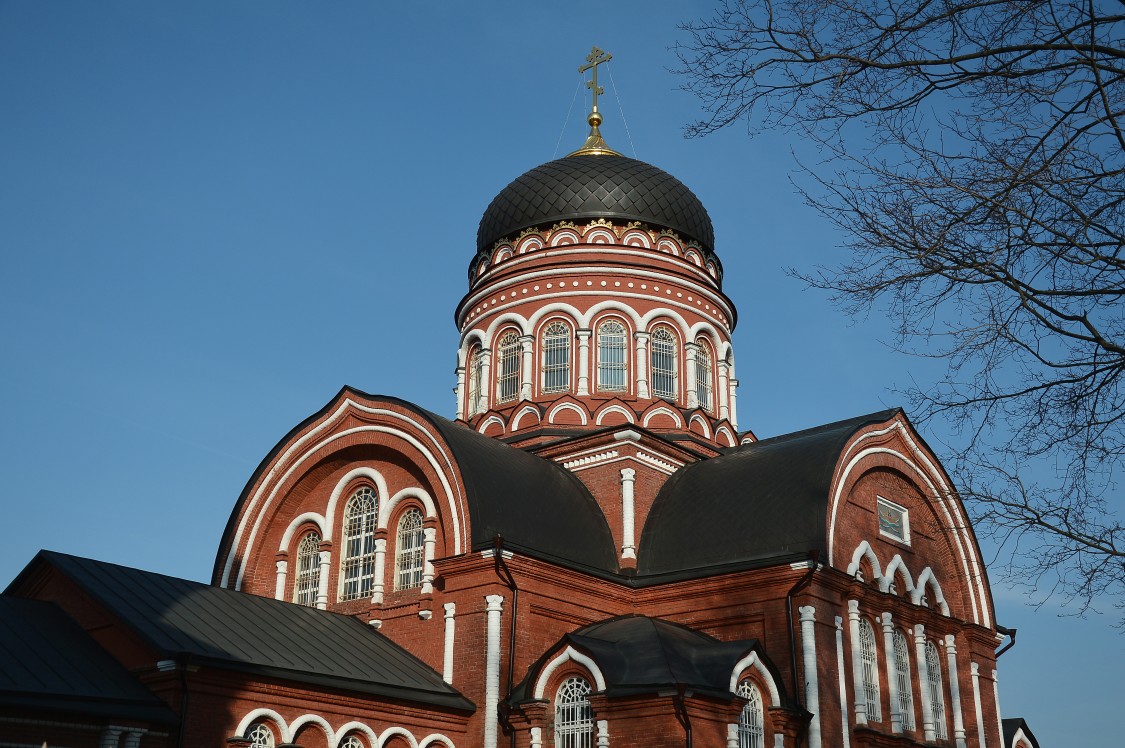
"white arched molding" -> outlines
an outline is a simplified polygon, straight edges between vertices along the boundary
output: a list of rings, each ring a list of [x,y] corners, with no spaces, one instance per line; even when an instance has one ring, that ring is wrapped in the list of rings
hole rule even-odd
[[[381,529],[388,529],[388,524],[398,505],[406,500],[416,499],[423,504],[425,519],[437,519],[436,505],[428,493],[420,487],[408,487],[399,491],[387,500],[385,511],[379,511],[377,527]],[[431,594],[434,575],[433,565],[436,543],[436,531],[430,526],[424,529],[424,561],[422,586],[420,590],[421,594]],[[376,542],[375,566],[377,578],[376,587],[381,587],[382,577],[386,564],[386,543]],[[381,598],[381,594],[373,597]]]
[[[711,431],[710,426],[704,418],[697,413],[691,417],[688,426],[689,430],[692,424],[698,422],[703,426],[704,434],[705,438],[711,438]]]
[[[648,249],[652,249],[652,239],[647,233],[636,229],[630,229],[624,233],[620,241],[621,244],[629,246],[639,246]]]
[[[690,334],[690,327],[685,317],[677,310],[665,307],[657,307],[644,314],[640,319],[639,331],[651,333],[659,326],[664,325],[672,328],[680,339],[678,343],[682,343]]]
[[[324,516],[318,513],[312,512],[305,512],[292,520],[283,535],[278,548],[278,552],[287,552],[295,534],[299,528],[308,523],[316,525],[322,540],[327,539],[326,521]]]
[[[675,422],[677,428],[683,428],[684,424],[682,416],[679,412],[670,408],[661,406],[645,413],[642,425],[647,427],[652,419],[659,415],[663,415],[671,417]]]
[[[604,228],[599,227],[586,232],[584,239],[585,243],[592,244],[618,244],[618,239],[614,234]],[[600,239],[603,241],[598,241]]]
[[[301,728],[309,724],[314,724],[320,727],[327,739],[327,745],[331,746],[336,744],[336,734],[330,725],[324,718],[317,715],[309,714],[305,714],[293,720],[289,727],[291,738],[296,735]]]
[[[554,423],[555,418],[558,413],[564,410],[571,410],[579,414],[581,421],[581,425],[587,425],[589,418],[587,413],[579,406],[570,402],[564,402],[556,405],[549,410],[546,419],[548,423]]]
[[[762,683],[766,685],[770,698],[770,706],[775,707],[781,706],[779,689],[772,675],[759,658],[756,652],[752,651],[736,663],[732,671],[729,686],[730,693],[737,693],[737,687],[751,669],[758,675]]]
[[[585,668],[594,680],[597,692],[603,692],[606,688],[605,678],[597,664],[589,657],[568,645],[565,649],[549,661],[541,671],[535,683],[533,694],[535,699],[543,699],[546,687],[554,673],[563,665],[568,662],[573,662]]]
[[[882,577],[879,581],[879,589],[883,592],[888,592],[891,586],[895,581],[896,573],[901,573],[906,585],[905,589],[897,591],[902,595],[911,595],[915,589],[913,581],[904,561],[899,554],[896,554],[885,570]]]
[[[541,249],[545,246],[544,242],[541,236],[534,234],[524,238],[518,242],[517,253],[522,255],[523,254]]]
[[[580,327],[581,313],[577,308],[571,304],[562,302],[553,302],[542,306],[533,313],[528,319],[529,329],[538,335],[544,325],[553,319],[558,319],[573,329]]]
[[[635,414],[631,411],[619,405],[611,405],[598,411],[596,417],[595,424],[599,426],[603,424],[603,418],[610,413],[619,413],[623,415],[629,424],[635,424]]]
[[[549,246],[554,247],[582,243],[582,238],[576,230],[567,228],[553,231],[550,235],[549,240]]]
[[[244,736],[249,729],[255,722],[267,719],[275,724],[280,733],[281,743],[291,743],[292,733],[286,721],[276,711],[266,708],[257,708],[246,714],[240,722],[236,731],[237,736]]]
[[[418,451],[441,483],[449,509],[449,525],[452,529],[455,555],[461,553],[462,538],[468,530],[464,525],[467,517],[466,500],[455,479],[456,472],[451,454],[435,436],[430,427],[404,414],[386,409],[362,405],[346,397],[336,410],[319,425],[295,441],[272,461],[273,468],[246,503],[246,508],[237,526],[223,564],[221,585],[241,590],[247,566],[241,564],[235,579],[231,578],[236,560],[251,557],[258,534],[267,518],[270,506],[278,497],[280,490],[304,464],[333,443],[367,432],[388,434],[402,440]],[[422,431],[430,446],[401,429],[388,426],[362,426],[323,436],[352,411],[400,420]],[[281,476],[272,473],[281,465],[289,465]]]
[[[676,256],[681,256],[682,248],[680,244],[668,236],[660,236],[657,243],[657,250],[675,255]]]
[[[387,728],[381,735],[377,744],[380,748],[388,743],[390,739],[397,736],[405,739],[412,748],[418,748],[419,744],[415,737],[406,728],[396,726]]]
[[[526,405],[513,416],[510,427],[512,431],[523,429],[523,419],[527,416],[533,416],[536,425],[540,424],[540,414],[537,408],[532,405]]]
[[[469,366],[469,353],[474,347],[478,346],[483,350],[488,348],[484,334],[480,329],[473,327],[463,331],[459,345],[457,366],[460,368],[465,368]]]
[[[836,487],[830,502],[828,537],[828,564],[834,567],[837,513],[851,474],[864,459],[873,455],[885,455],[894,459],[918,477],[938,510],[951,537],[965,577],[973,623],[991,627],[992,616],[988,608],[988,596],[985,586],[983,565],[977,554],[971,532],[971,526],[953,490],[938,468],[912,437],[902,422],[895,420],[888,427],[862,434],[850,443],[841,458],[846,460],[834,478]],[[887,446],[862,447],[865,441],[880,438],[892,433],[897,434],[904,442],[918,463],[897,450]]]
[[[430,748],[433,746],[442,746],[445,748],[455,748],[454,742],[447,736],[437,733],[433,733],[422,739],[418,744],[419,748]]]
[[[721,344],[726,341],[726,336],[719,332],[719,330],[710,323],[706,321],[701,321],[694,324],[687,332],[689,341],[696,342],[701,338],[705,338],[710,345],[717,361],[720,358],[717,353],[721,348]]]
[[[483,433],[490,426],[494,424],[499,424],[503,433],[507,431],[503,419],[496,415],[491,415],[480,423],[477,428],[478,432]]]
[[[880,581],[883,576],[878,558],[867,540],[862,540],[853,553],[851,561],[847,569],[847,575],[854,577],[859,570],[862,560],[866,558],[869,562],[871,566],[874,579],[864,581]]]
[[[932,592],[933,597],[932,602],[943,615],[950,616],[949,607],[945,599],[939,583],[931,567],[927,566],[921,573],[910,596],[911,601],[917,605],[921,605],[921,599],[929,588]]]
[[[373,748],[380,746],[379,737],[369,726],[361,722],[353,720],[341,725],[336,732],[338,736],[337,744],[341,741],[350,733],[359,733],[365,736],[368,740],[368,744]]]
[[[593,320],[601,321],[601,317],[608,315],[617,315],[628,321],[627,332],[631,337],[633,332],[642,329],[642,320],[634,308],[616,300],[606,300],[591,306],[580,319],[581,326],[593,329]]]
[[[489,324],[484,334],[485,338],[488,343],[486,347],[493,348],[492,344],[498,331],[506,327],[512,327],[520,336],[529,335],[532,328],[527,319],[521,315],[514,312],[505,312],[489,322]]]
[[[333,529],[336,525],[336,510],[343,493],[348,486],[354,481],[365,479],[374,483],[380,504],[390,495],[385,478],[379,471],[372,467],[362,466],[350,471],[342,477],[333,490],[328,503],[325,518],[325,527],[322,536],[325,540],[332,540]],[[381,510],[381,505],[377,508]]]
[[[736,447],[737,441],[732,431],[727,426],[722,426],[715,430],[714,439],[718,442],[721,436],[728,447]]]

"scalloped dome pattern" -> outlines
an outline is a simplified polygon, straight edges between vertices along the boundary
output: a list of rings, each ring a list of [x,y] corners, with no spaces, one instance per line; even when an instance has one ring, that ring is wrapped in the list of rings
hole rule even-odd
[[[702,203],[688,187],[667,172],[644,162],[622,156],[599,155],[595,156],[570,156],[540,165],[514,180],[495,197],[483,214],[477,234],[477,251],[490,250],[494,243],[529,227],[582,218],[605,218],[640,222],[676,231],[683,239],[694,239],[708,252],[713,252],[714,234],[711,221]]]

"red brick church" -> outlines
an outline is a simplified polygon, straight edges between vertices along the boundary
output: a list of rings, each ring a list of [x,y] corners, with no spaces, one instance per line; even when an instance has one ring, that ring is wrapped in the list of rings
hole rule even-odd
[[[1012,634],[997,623],[984,563],[965,510],[939,461],[900,410],[888,410],[763,440],[739,427],[732,332],[737,321],[706,209],[686,185],[655,166],[622,156],[603,141],[595,98],[588,141],[571,155],[533,168],[502,189],[482,216],[468,270],[468,291],[455,310],[459,331],[455,417],[451,420],[398,399],[346,388],[280,440],[249,479],[222,534],[210,585],[51,552],[39,553],[0,598],[0,740],[4,745],[128,747],[302,746],[306,748],[595,748],[634,746],[721,748],[957,746],[1039,748],[1025,723],[998,715],[997,658]]]

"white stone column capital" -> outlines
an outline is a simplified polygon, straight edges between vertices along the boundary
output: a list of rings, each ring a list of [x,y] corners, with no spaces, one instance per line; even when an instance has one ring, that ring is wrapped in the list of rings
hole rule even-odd
[[[502,610],[505,597],[497,594],[498,595],[489,595],[485,597],[488,612],[498,612]]]
[[[622,481],[634,481],[636,474],[636,470],[632,468],[623,468],[620,472]]]

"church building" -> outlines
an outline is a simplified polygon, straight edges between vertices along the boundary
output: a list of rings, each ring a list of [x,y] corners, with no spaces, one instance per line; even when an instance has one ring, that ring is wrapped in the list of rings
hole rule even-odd
[[[0,597],[0,744],[85,747],[524,748],[690,747],[701,748],[1003,747],[1038,746],[1023,720],[1001,720],[996,663],[1013,634],[997,623],[984,561],[966,511],[939,460],[900,409],[886,410],[762,440],[739,423],[733,330],[737,321],[708,211],[688,187],[658,167],[618,154],[602,139],[596,71],[608,56],[596,48],[588,59],[594,104],[585,145],[516,178],[488,204],[467,259],[467,292],[457,306],[456,397],[448,419],[408,402],[347,387],[283,437],[248,479],[219,541],[210,585],[53,552],[41,551]]]

